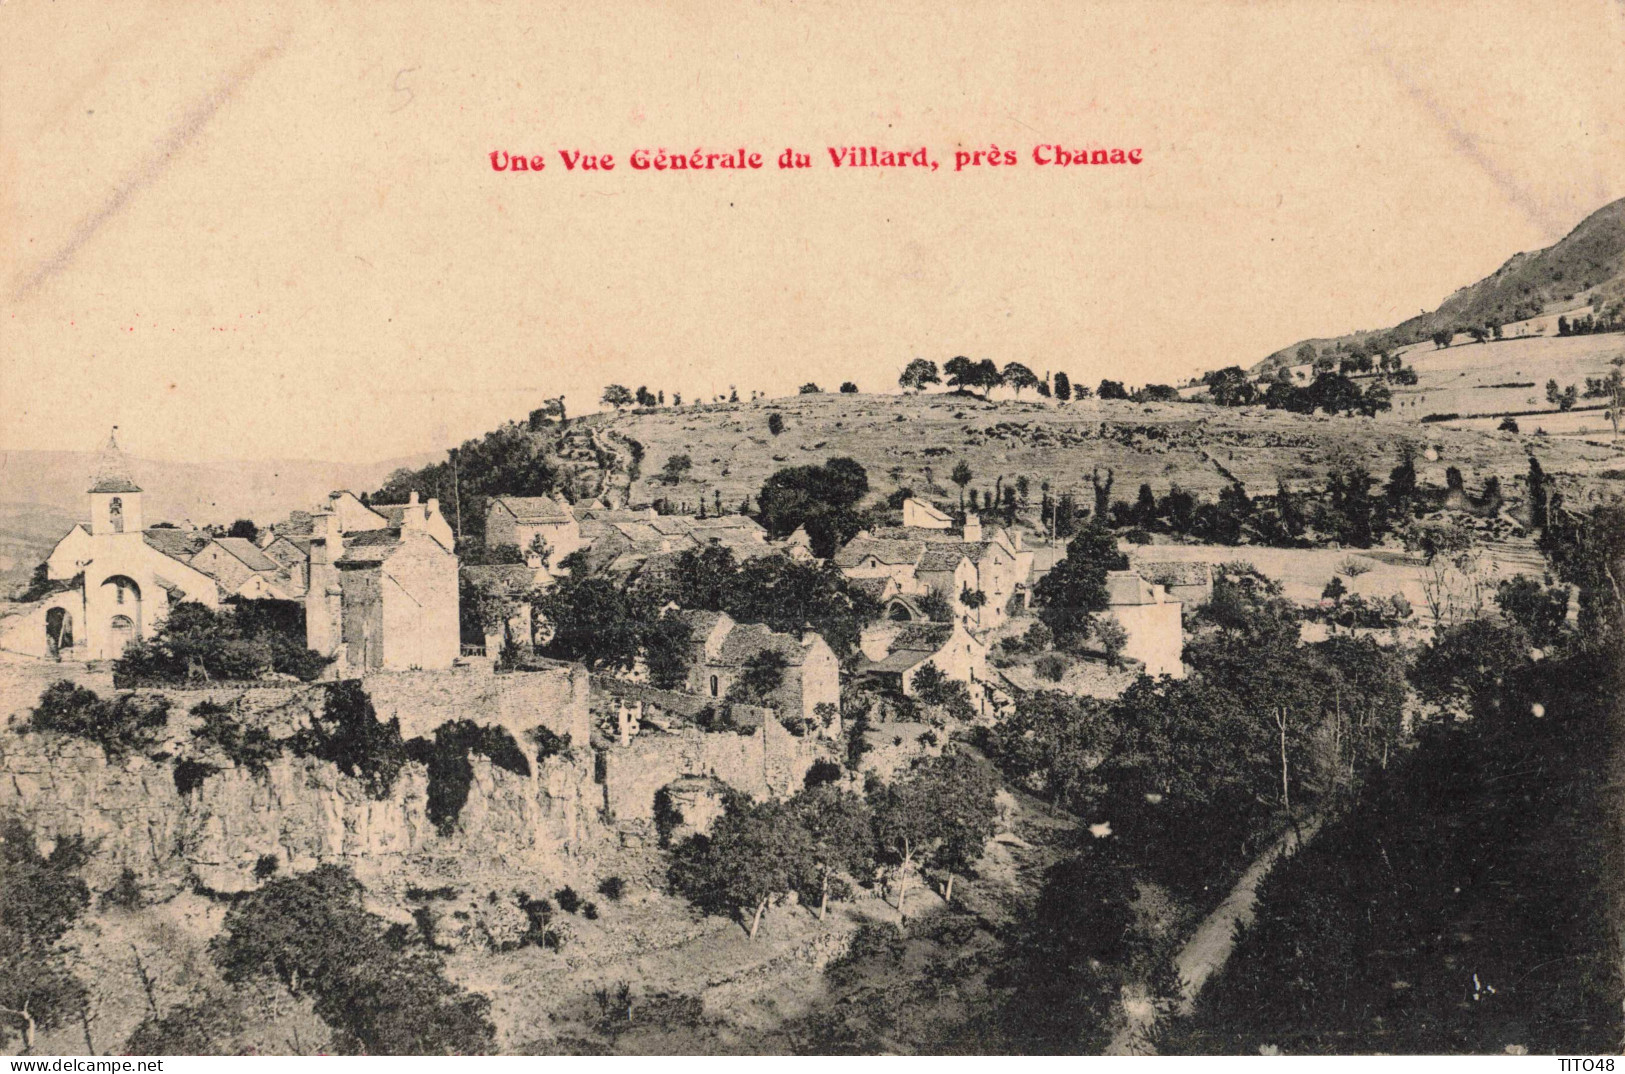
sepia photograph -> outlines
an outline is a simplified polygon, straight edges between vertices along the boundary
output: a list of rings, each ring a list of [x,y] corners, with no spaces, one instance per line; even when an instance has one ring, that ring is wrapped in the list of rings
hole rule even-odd
[[[1170,1056],[1183,1065],[1268,1057],[1489,1056],[1565,1071],[1611,1071],[1625,1037],[1625,1],[1145,0],[401,3],[0,0],[0,1047],[9,1071],[199,1072],[246,1057],[474,1057],[873,1056]]]

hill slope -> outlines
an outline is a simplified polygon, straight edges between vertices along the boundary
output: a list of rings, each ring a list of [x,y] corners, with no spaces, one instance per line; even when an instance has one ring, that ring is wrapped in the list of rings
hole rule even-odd
[[[1550,313],[1591,306],[1595,299],[1604,309],[1625,298],[1625,198],[1596,210],[1555,245],[1541,250],[1516,254],[1491,275],[1454,293],[1435,310],[1406,320],[1388,329],[1355,332],[1346,336],[1303,340],[1270,355],[1254,369],[1263,374],[1282,364],[1294,364],[1298,351],[1305,343],[1320,351],[1361,343],[1391,348],[1428,339],[1436,331],[1488,324],[1507,324]]]

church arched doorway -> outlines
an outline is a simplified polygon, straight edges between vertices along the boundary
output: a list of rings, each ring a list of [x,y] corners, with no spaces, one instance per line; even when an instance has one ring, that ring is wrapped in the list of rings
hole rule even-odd
[[[129,616],[120,614],[113,617],[110,622],[110,652],[121,654],[128,645],[135,640],[136,632],[134,620]]]
[[[121,655],[127,645],[141,636],[142,626],[141,610],[142,595],[139,585],[127,576],[117,575],[107,578],[102,584],[102,606],[108,609],[109,636],[106,654],[111,658]]]

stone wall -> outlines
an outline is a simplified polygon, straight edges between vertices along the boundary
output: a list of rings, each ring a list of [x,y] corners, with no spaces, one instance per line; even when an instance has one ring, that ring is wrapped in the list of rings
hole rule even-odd
[[[523,747],[525,732],[541,724],[560,735],[569,734],[574,745],[585,747],[590,740],[589,675],[581,665],[558,663],[529,670],[496,674],[489,663],[481,662],[444,671],[379,672],[367,675],[362,681],[381,719],[400,718],[403,737],[431,737],[434,729],[447,721],[461,719],[504,726]]]
[[[470,757],[475,778],[455,831],[442,837],[427,818],[427,773],[420,764],[407,763],[388,798],[371,800],[361,784],[325,762],[284,753],[260,775],[231,765],[195,741],[190,710],[203,700],[236,704],[240,716],[284,739],[320,708],[325,691],[312,685],[162,690],[173,706],[168,732],[151,757],[137,756],[112,764],[94,743],[63,736],[21,733],[17,728],[49,683],[67,677],[111,697],[111,676],[76,665],[0,664],[0,708],[10,729],[0,731],[0,815],[20,815],[47,848],[64,835],[83,835],[95,845],[86,876],[94,890],[105,890],[127,866],[155,893],[171,892],[195,881],[212,890],[233,891],[253,886],[255,865],[263,855],[275,855],[283,871],[301,872],[324,862],[348,863],[370,887],[462,882],[509,886],[521,875],[571,882],[588,878],[594,855],[612,844],[601,819],[602,791],[593,781],[593,759],[587,743],[587,674],[577,666],[510,675],[434,673],[369,676],[364,682],[382,718],[402,715],[402,735],[428,734],[448,718],[500,723],[517,735],[541,722],[581,744],[572,754],[535,763],[529,778],[495,768],[482,756]],[[175,785],[177,759],[201,760],[221,767],[185,795]]]
[[[648,729],[634,736],[626,747],[614,742],[602,751],[604,803],[615,822],[652,820],[655,792],[682,776],[709,776],[720,780],[756,799],[788,796],[801,789],[807,771],[817,759],[832,755],[830,745],[819,738],[793,736],[769,713],[754,732],[742,735],[732,732],[706,732],[690,726],[667,733]]]

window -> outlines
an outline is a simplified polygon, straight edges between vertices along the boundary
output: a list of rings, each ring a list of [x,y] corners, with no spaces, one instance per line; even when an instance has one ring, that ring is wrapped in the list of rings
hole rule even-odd
[[[109,504],[109,515],[111,526],[114,532],[123,532],[122,498],[113,496]]]

